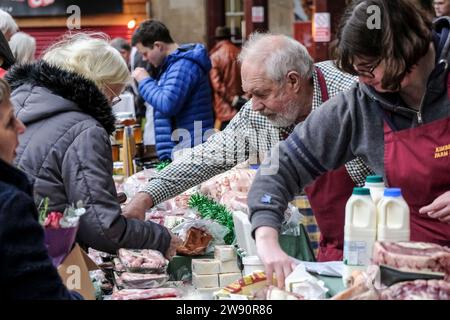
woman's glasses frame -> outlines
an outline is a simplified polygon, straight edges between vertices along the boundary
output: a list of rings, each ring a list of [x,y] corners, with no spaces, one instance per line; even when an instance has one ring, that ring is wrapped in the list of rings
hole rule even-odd
[[[107,84],[104,84],[104,85],[113,95],[113,99],[111,101],[111,106],[113,106],[122,101],[121,97],[116,94]]]

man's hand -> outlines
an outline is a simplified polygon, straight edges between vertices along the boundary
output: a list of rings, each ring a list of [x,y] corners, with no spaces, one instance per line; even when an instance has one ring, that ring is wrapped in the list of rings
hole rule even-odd
[[[446,223],[450,223],[450,190],[437,198],[429,205],[421,208],[419,212],[422,214],[428,214],[429,217],[439,220]]]
[[[132,76],[138,83],[143,80],[151,76],[149,74],[144,68],[140,67],[138,67],[133,71]]]
[[[281,248],[278,241],[278,232],[276,229],[269,227],[259,227],[255,233],[256,245],[259,257],[264,264],[268,282],[271,286],[274,272],[277,280],[277,285],[280,289],[284,288],[285,279],[295,268],[295,263]]]
[[[132,218],[141,220],[145,220],[145,214],[147,210],[153,207],[153,201],[152,197],[148,194],[143,192],[138,192],[135,196],[130,202],[129,204],[125,206],[122,210],[122,214],[127,218]]]
[[[183,242],[181,238],[169,231],[170,235],[171,235],[171,239],[169,247],[166,252],[165,257],[169,260],[171,260],[173,256],[177,255],[176,254],[176,250]]]

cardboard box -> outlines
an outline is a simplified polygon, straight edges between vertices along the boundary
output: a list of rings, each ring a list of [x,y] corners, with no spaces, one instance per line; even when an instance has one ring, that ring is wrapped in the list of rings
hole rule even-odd
[[[89,271],[100,269],[98,267],[80,247],[77,243],[72,250],[58,268],[58,272],[64,283],[68,289],[79,293],[87,300],[96,300],[95,293],[95,289],[89,275]]]

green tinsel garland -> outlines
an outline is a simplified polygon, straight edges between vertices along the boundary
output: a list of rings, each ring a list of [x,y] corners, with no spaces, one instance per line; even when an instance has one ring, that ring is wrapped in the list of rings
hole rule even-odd
[[[167,160],[160,162],[155,168],[157,172],[158,170],[158,172],[162,170],[170,164],[171,162],[170,160]]]
[[[235,238],[234,229],[234,225],[232,215],[230,211],[226,207],[203,195],[199,194],[195,194],[190,197],[188,204],[190,208],[195,209],[199,212],[202,218],[211,219],[228,228],[229,232],[224,238],[225,243],[229,245],[233,243]]]

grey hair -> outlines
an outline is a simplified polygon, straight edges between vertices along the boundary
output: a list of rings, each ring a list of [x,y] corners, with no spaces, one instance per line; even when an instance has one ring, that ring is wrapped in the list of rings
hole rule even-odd
[[[9,32],[9,33],[13,34],[17,32],[18,30],[18,26],[11,15],[7,12],[1,9],[0,10],[0,30],[4,35]]]
[[[115,38],[110,41],[110,45],[114,48],[119,51],[122,50],[131,51],[131,47],[129,43],[123,38],[117,37],[119,38]]]
[[[21,64],[32,62],[34,60],[36,49],[36,42],[35,38],[23,32],[19,32],[14,34],[9,42],[10,47],[12,52],[16,59],[16,63]]]
[[[299,42],[287,36],[267,33],[253,33],[245,43],[242,49],[238,59],[241,64],[246,61],[251,61],[257,63],[265,67],[267,76],[274,81],[279,83],[283,83],[287,74],[292,71],[296,71],[304,79],[310,79],[313,75],[314,67],[314,63],[306,48]]]

